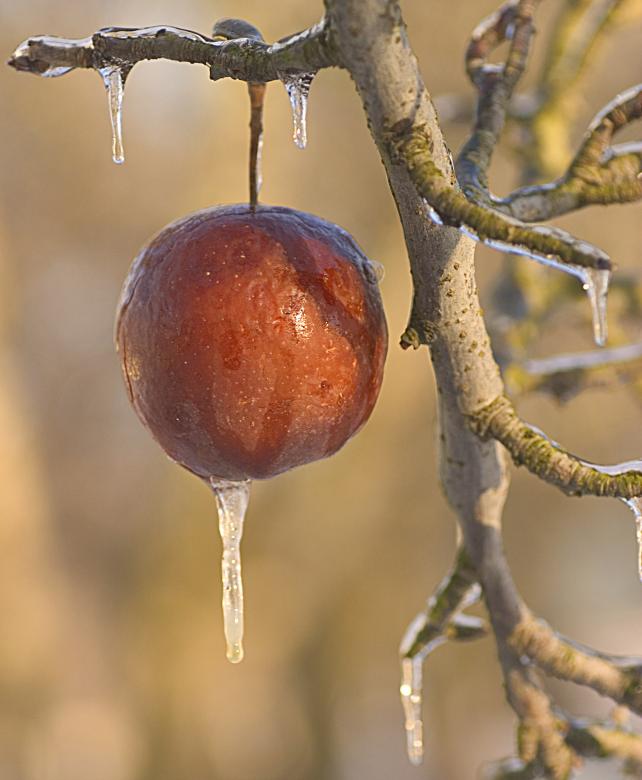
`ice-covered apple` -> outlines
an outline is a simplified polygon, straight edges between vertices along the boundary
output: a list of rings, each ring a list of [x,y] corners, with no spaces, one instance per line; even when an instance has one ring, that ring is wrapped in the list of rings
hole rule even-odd
[[[117,341],[130,400],[144,424],[171,458],[213,485],[219,501],[219,517],[227,513],[220,501],[239,504],[241,485],[249,480],[266,478],[335,453],[368,419],[380,390],[387,344],[387,330],[374,267],[349,234],[337,226],[312,215],[281,207],[235,205],[205,209],[169,225],[147,244],[135,260],[123,291],[117,321]],[[229,596],[236,586],[229,578],[235,573],[228,567]],[[236,527],[236,550],[241,537]]]
[[[118,317],[117,341],[130,398],[140,418],[170,457],[200,477],[234,480],[265,478],[334,453],[364,424],[373,409],[381,384],[388,335],[373,267],[347,232],[315,216],[288,209],[263,206],[253,212],[241,205],[207,209],[180,220],[163,229],[137,256],[124,289]]]

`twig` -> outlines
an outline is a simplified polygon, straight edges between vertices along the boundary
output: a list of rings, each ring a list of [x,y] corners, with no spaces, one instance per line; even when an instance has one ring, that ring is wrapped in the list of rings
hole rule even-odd
[[[459,154],[456,166],[457,179],[466,195],[477,202],[491,206],[487,175],[493,152],[499,140],[505,121],[508,104],[514,89],[524,72],[534,31],[533,16],[539,0],[511,0],[482,22],[473,33],[466,54],[466,66],[469,77],[478,91],[477,114],[471,135]],[[505,62],[500,66],[487,64],[487,58],[497,46],[506,40],[510,40],[510,48]]]
[[[477,622],[474,626],[467,622],[458,622],[458,612],[478,599],[480,595],[475,571],[464,549],[459,549],[455,562],[451,571],[440,584],[428,602],[426,609],[413,620],[401,644],[400,653],[403,658],[413,658],[420,655],[432,642],[441,637],[454,640],[477,638],[486,634],[483,624]]]
[[[642,344],[630,344],[621,347],[570,354],[564,354],[536,360],[529,360],[521,364],[508,364],[504,371],[504,376],[507,386],[512,393],[545,392],[563,403],[589,387],[600,386],[615,372],[614,380],[624,374],[636,375],[642,373]]]
[[[441,174],[435,165],[431,151],[433,141],[426,127],[402,125],[396,128],[391,140],[393,153],[396,159],[407,167],[419,192],[435,213],[439,223],[459,228],[477,240],[485,241],[495,247],[533,257],[545,263],[574,266],[585,269],[610,270],[612,266],[611,260],[604,251],[559,229],[539,226],[530,226],[488,207],[472,201]]]
[[[494,207],[518,219],[528,222],[543,221],[591,205],[605,205],[630,202],[642,199],[642,142],[611,146],[613,136],[621,129],[642,116],[642,85],[637,85],[619,95],[598,113],[590,125],[580,149],[566,172],[562,177],[551,183],[524,187],[514,191],[505,198],[492,200]]]
[[[88,68],[98,70],[108,65],[126,65],[130,67],[143,60],[163,59],[207,65],[212,79],[228,77],[251,82],[266,82],[279,79],[282,72],[310,72],[339,64],[328,37],[326,24],[322,22],[305,31],[270,45],[254,37],[214,40],[198,33],[169,26],[160,26],[137,29],[112,27],[99,30],[89,38],[72,40],[48,36],[31,37],[18,46],[8,63],[17,70],[38,75],[60,75],[76,68]],[[214,28],[217,34],[230,33],[229,20],[224,20],[228,27]],[[248,24],[245,34],[251,29],[257,29]]]
[[[493,438],[506,447],[516,465],[523,465],[532,473],[570,495],[588,495],[625,498],[635,498],[642,495],[642,470],[638,462],[625,463],[615,466],[600,466],[586,462],[564,450],[561,446],[547,437],[540,431],[521,420],[509,399],[501,396],[471,416],[471,425],[480,436]]]

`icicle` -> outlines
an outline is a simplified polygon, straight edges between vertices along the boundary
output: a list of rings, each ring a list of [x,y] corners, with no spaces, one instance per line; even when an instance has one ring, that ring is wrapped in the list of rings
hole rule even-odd
[[[642,496],[628,499],[622,499],[633,512],[636,523],[636,535],[638,547],[638,572],[640,581],[642,582]]]
[[[402,680],[400,689],[402,704],[404,711],[408,758],[412,764],[416,766],[422,763],[424,751],[423,742],[422,697],[422,658],[402,658]]]
[[[424,752],[422,708],[423,702],[423,664],[427,656],[434,650],[448,640],[442,634],[429,642],[418,652],[411,656],[409,654],[420,632],[424,628],[427,618],[426,612],[422,612],[412,621],[403,637],[400,645],[401,665],[402,676],[400,688],[401,702],[403,707],[408,757],[411,763],[416,766],[422,763]],[[430,611],[430,602],[428,607]]]
[[[428,619],[428,615],[435,606],[435,596],[428,601],[427,611],[419,613],[410,624],[404,635],[400,644],[401,666],[402,676],[400,688],[401,699],[404,715],[408,758],[413,765],[420,765],[423,759],[424,751],[422,710],[423,698],[423,664],[426,658],[438,647],[447,642],[447,637],[442,633],[415,651],[414,646]],[[455,617],[463,620],[478,635],[479,623],[478,619],[462,615],[461,611],[476,603],[481,595],[481,587],[475,583],[465,593],[460,603]]]
[[[243,530],[243,523],[249,500],[250,482],[229,482],[213,477],[209,480],[217,503],[219,522],[219,529],[223,544],[222,569],[224,630],[227,644],[227,658],[232,663],[239,663],[243,658],[243,632],[244,626],[240,547]]]
[[[368,259],[364,264],[365,273],[368,279],[374,283],[380,283],[383,281],[385,274],[385,268],[383,264],[377,261]]]
[[[607,297],[611,274],[609,270],[588,269],[584,269],[583,282],[583,287],[588,296],[591,308],[593,322],[594,340],[598,346],[602,346],[606,343],[607,335]]]
[[[529,258],[539,263],[572,275],[580,279],[588,296],[592,313],[594,338],[597,346],[603,346],[607,336],[607,296],[611,273],[608,269],[598,269],[562,262],[553,255],[542,254],[525,246],[512,244],[506,242],[480,237],[474,229],[466,225],[461,225],[457,229],[465,235],[496,250]],[[541,226],[532,226],[531,231],[538,233],[543,233],[566,240],[571,240],[576,245],[586,249],[589,245],[572,237],[560,229]],[[439,213],[424,200],[425,212],[428,218],[441,227],[444,223]],[[608,262],[608,255],[595,247],[591,247],[596,261]]]
[[[308,97],[312,81],[314,77],[315,73],[300,73],[296,74],[281,74],[280,78],[285,87],[290,101],[293,118],[293,139],[298,148],[303,149],[307,146],[307,129],[306,122]]]
[[[115,164],[121,164],[125,161],[122,134],[122,105],[124,90],[124,77],[122,67],[115,65],[110,65],[99,70],[107,90],[110,116],[112,131],[112,158]]]

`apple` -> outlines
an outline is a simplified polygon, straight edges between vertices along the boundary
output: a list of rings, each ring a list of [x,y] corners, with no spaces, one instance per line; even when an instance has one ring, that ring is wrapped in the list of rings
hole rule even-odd
[[[175,221],[155,236],[136,257],[124,287],[118,311],[116,337],[129,398],[141,420],[169,456],[197,476],[213,482],[264,479],[335,453],[366,422],[374,407],[381,386],[387,345],[387,328],[374,268],[349,233],[319,217],[284,207],[233,205],[209,208]]]

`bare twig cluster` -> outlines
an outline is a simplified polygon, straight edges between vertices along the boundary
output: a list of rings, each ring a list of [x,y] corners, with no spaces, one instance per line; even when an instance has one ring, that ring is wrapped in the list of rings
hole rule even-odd
[[[170,27],[100,30],[89,38],[74,41],[42,36],[21,43],[9,63],[18,70],[46,76],[61,75],[75,68],[118,70],[123,80],[136,62],[161,58],[207,65],[212,79],[227,77],[248,81],[253,102],[254,158],[259,154],[261,86],[270,80],[309,76],[330,65],[345,68],[353,78],[386,170],[403,225],[414,284],[413,306],[401,346],[429,346],[439,392],[441,482],[460,525],[460,545],[453,569],[410,628],[402,644],[403,696],[410,759],[422,759],[421,672],[426,655],[447,640],[472,640],[488,634],[485,622],[466,616],[464,610],[481,596],[487,609],[509,701],[519,720],[516,758],[494,767],[494,778],[568,778],[581,757],[616,756],[642,772],[642,739],[629,732],[620,716],[606,723],[581,722],[556,708],[540,683],[539,672],[586,686],[631,711],[642,715],[642,661],[609,656],[566,640],[532,614],[517,592],[502,548],[501,517],[510,479],[506,454],[540,478],[571,494],[608,496],[634,502],[642,496],[642,466],[639,462],[604,468],[584,462],[521,420],[505,390],[479,307],[474,274],[475,240],[566,270],[583,280],[594,308],[597,341],[604,341],[606,292],[613,263],[602,250],[555,228],[531,224],[592,204],[622,203],[642,199],[642,145],[612,146],[614,134],[642,115],[642,87],[625,91],[597,115],[565,174],[545,184],[529,184],[500,199],[491,193],[487,172],[507,118],[528,130],[533,144],[525,158],[531,171],[549,172],[543,161],[569,85],[575,82],[595,42],[625,0],[567,0],[559,20],[539,92],[526,109],[515,109],[514,92],[526,67],[539,0],[510,0],[474,31],[466,56],[466,68],[477,93],[477,110],[472,131],[454,167],[406,35],[399,5],[393,0],[325,0],[325,15],[321,23],[274,44],[266,44],[253,26],[235,19],[218,22],[212,37]],[[604,360],[582,358],[538,373],[550,375],[611,365],[621,357],[612,349]],[[489,55],[504,41],[509,49],[503,64],[489,64]]]

